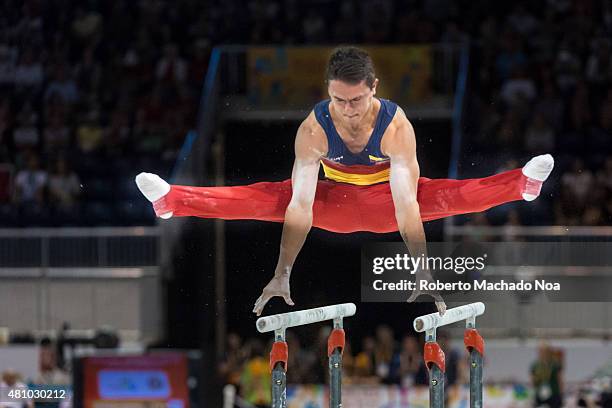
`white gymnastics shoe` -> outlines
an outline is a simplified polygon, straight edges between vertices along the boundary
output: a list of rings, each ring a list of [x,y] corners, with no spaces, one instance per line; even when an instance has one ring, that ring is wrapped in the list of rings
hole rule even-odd
[[[522,170],[522,172],[527,178],[522,194],[523,199],[527,201],[533,201],[539,196],[543,182],[547,180],[553,169],[554,165],[554,158],[549,154],[545,154],[534,157],[526,163]]]
[[[169,193],[171,189],[170,185],[164,180],[155,174],[142,172],[136,176],[135,181],[142,194],[152,203],[154,203],[161,199]],[[172,212],[167,212],[162,214],[158,214],[161,218],[166,219],[171,218],[173,214]]]

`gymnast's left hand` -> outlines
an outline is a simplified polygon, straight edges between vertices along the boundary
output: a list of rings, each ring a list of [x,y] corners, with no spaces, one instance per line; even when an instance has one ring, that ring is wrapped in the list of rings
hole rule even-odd
[[[289,274],[281,274],[279,275],[275,275],[269,283],[264,288],[261,296],[256,300],[253,311],[258,316],[260,316],[267,302],[273,297],[278,296],[283,298],[288,305],[293,306],[294,304],[290,295],[290,286],[289,282],[290,276]]]

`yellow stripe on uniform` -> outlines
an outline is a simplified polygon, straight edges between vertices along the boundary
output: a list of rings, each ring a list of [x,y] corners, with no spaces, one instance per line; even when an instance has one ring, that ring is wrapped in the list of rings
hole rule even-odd
[[[370,160],[375,161],[385,161],[390,159],[387,158],[383,158],[370,155],[368,155]]]
[[[348,183],[356,185],[371,185],[389,181],[390,171],[388,167],[378,172],[369,174],[357,174],[344,172],[330,167],[322,162],[324,172],[326,177],[331,180],[338,182]]]

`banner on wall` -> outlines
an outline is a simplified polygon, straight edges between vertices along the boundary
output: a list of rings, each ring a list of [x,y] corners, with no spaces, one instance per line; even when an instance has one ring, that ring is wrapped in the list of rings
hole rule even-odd
[[[247,52],[247,77],[249,99],[253,105],[261,107],[308,108],[315,103],[328,97],[325,82],[325,69],[332,47],[252,47]],[[432,48],[426,44],[417,46],[385,46],[363,47],[372,56],[377,76],[380,80],[377,95],[403,105],[425,102],[432,96],[431,80],[433,63]]]
[[[361,385],[344,385],[342,392],[343,406],[358,408],[429,408],[429,391],[427,387],[420,387],[402,388],[397,386]],[[483,392],[484,406],[500,408],[526,408],[532,406],[532,400],[527,390],[520,386],[486,386]],[[287,394],[288,408],[325,408],[329,404],[327,388],[321,385],[289,386]],[[452,387],[447,390],[449,399],[446,406],[450,408],[463,408],[469,406],[469,389],[465,387]]]
[[[189,391],[187,385],[188,371],[186,355],[178,353],[164,353],[139,356],[116,356],[84,357],[83,362],[83,386],[82,407],[87,408],[117,408],[121,407],[140,408],[150,407],[189,408]]]

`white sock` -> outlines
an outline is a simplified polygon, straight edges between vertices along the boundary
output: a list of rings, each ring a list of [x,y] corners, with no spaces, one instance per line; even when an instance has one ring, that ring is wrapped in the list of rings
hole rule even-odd
[[[135,181],[142,194],[151,202],[155,202],[170,192],[170,185],[164,180],[155,174],[142,172],[136,176]],[[166,219],[171,218],[174,213],[170,212],[160,215],[160,217]]]

